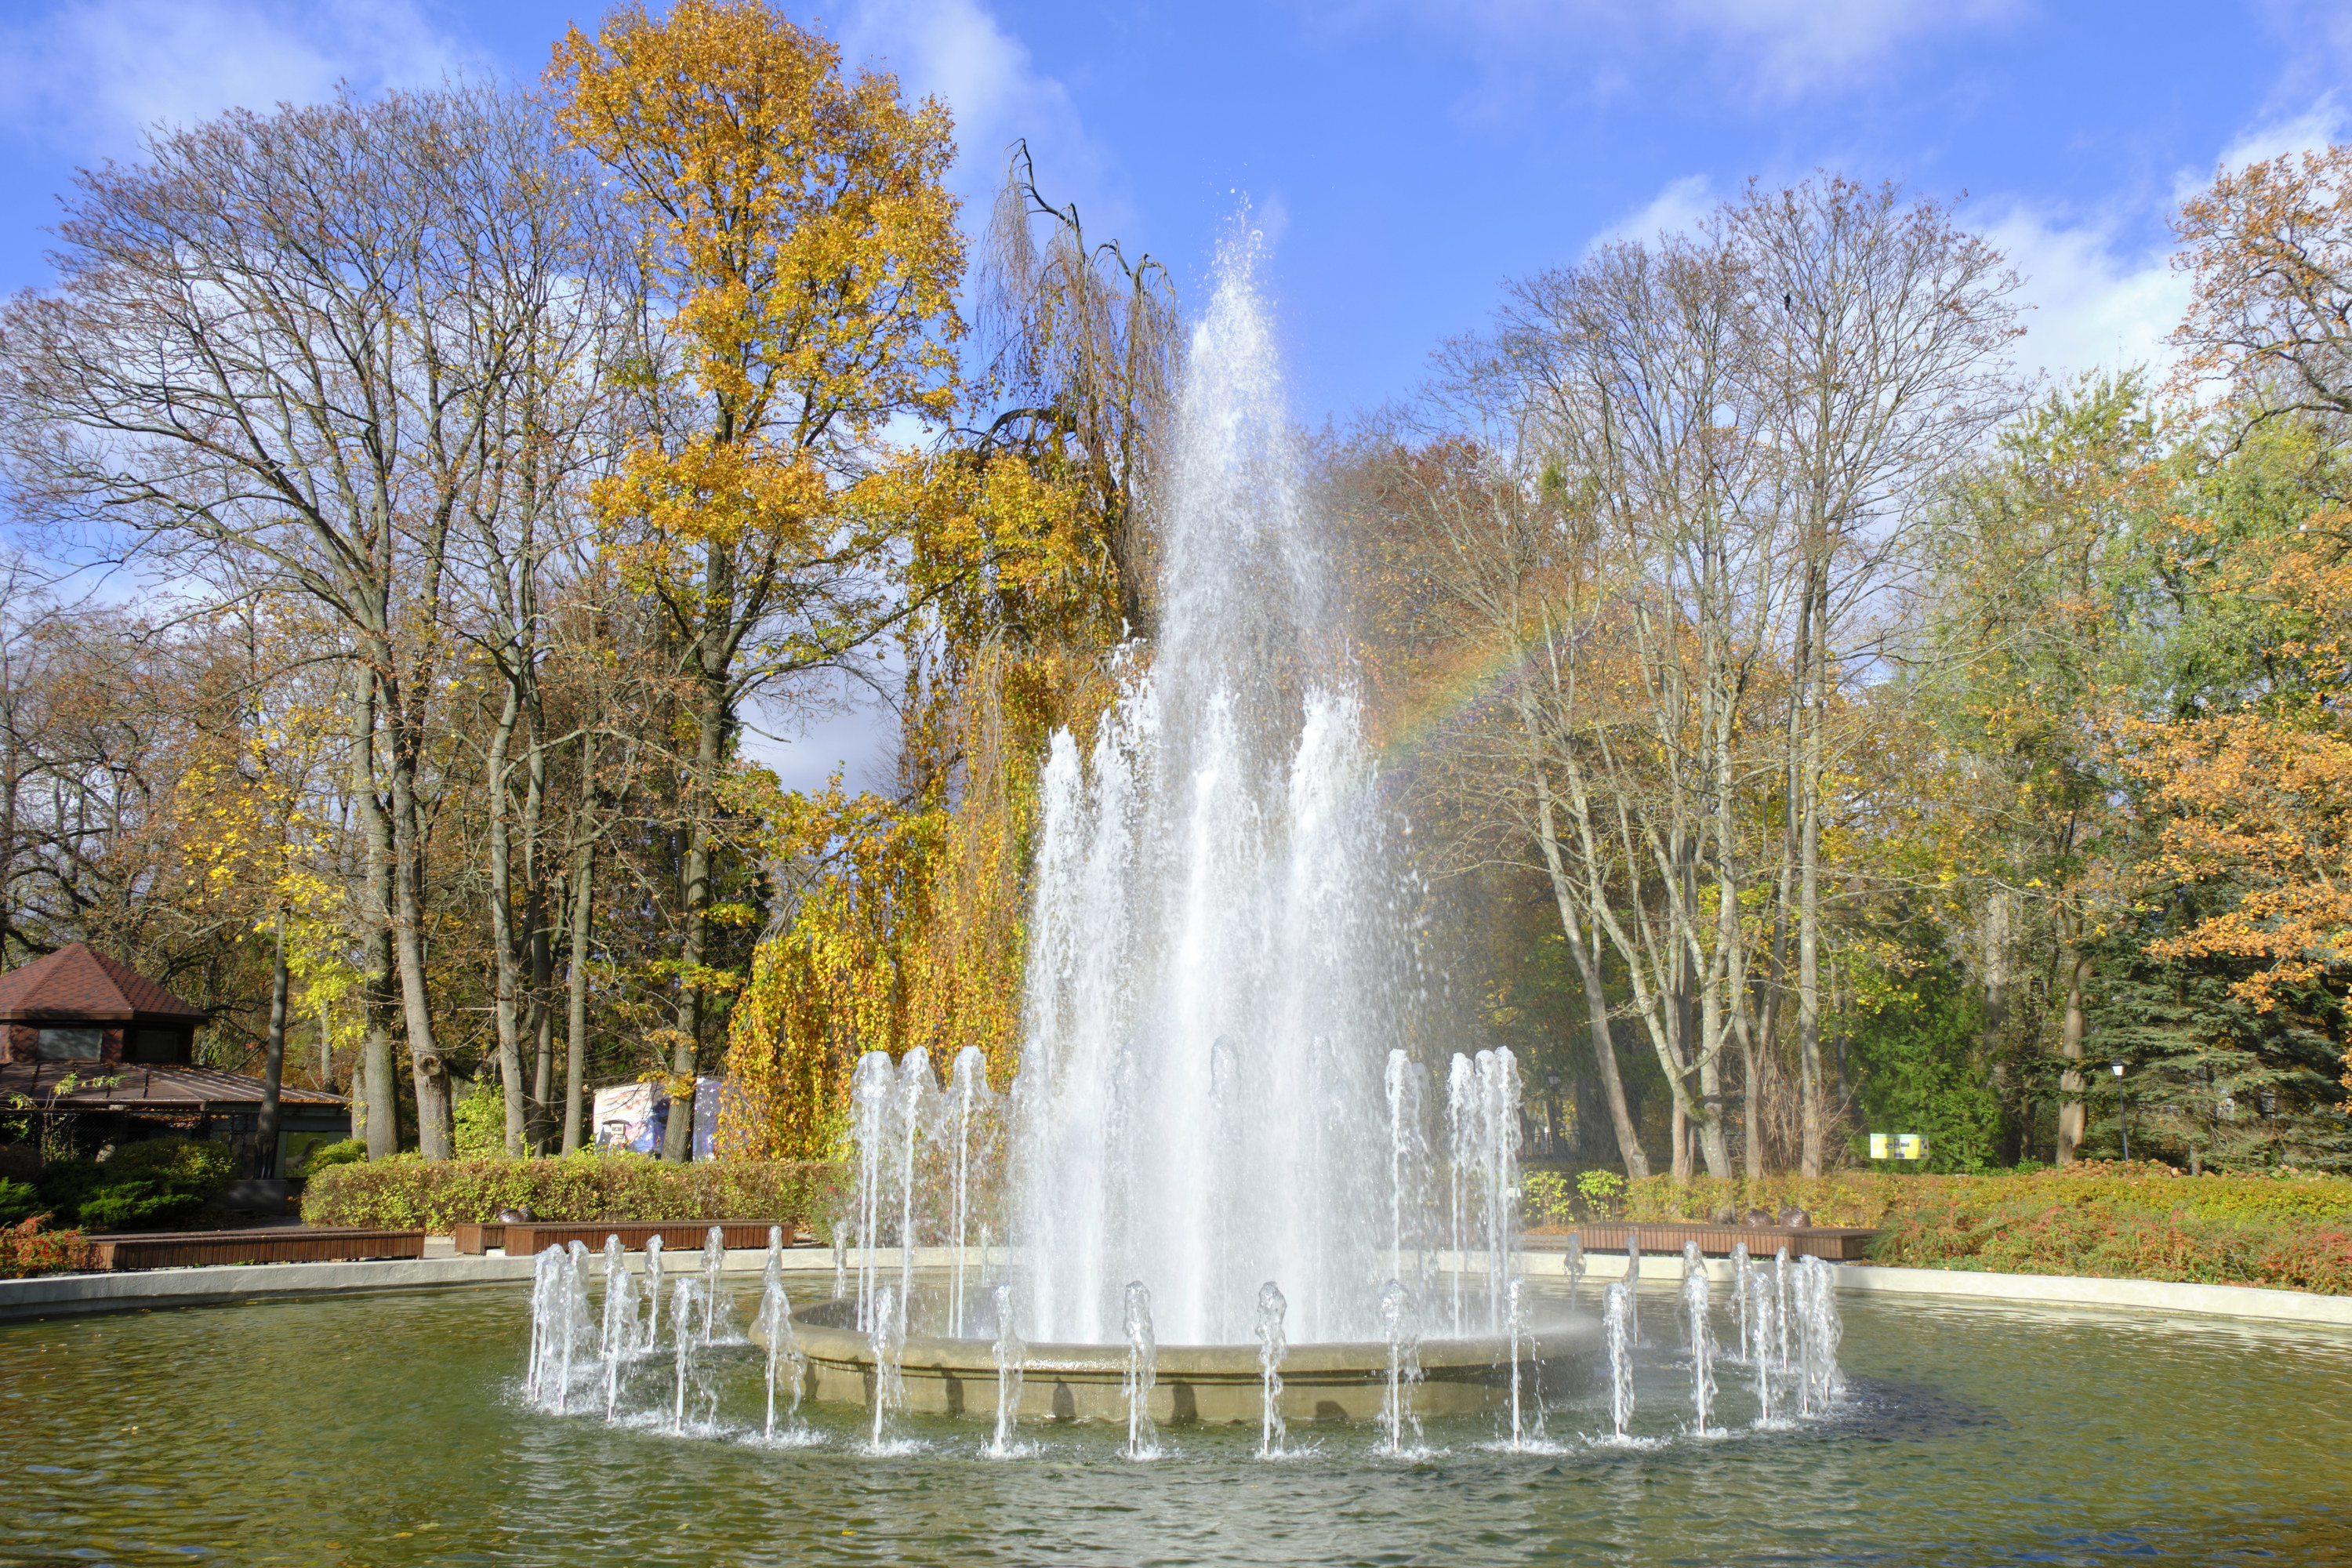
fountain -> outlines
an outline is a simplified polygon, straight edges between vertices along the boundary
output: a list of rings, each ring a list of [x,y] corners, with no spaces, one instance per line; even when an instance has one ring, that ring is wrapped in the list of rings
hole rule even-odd
[[[780,1364],[790,1369],[790,1405],[787,1416],[797,1414],[805,1382],[806,1358],[799,1346],[783,1278],[783,1250],[781,1228],[772,1227],[769,1253],[763,1268],[761,1303],[752,1338],[765,1349],[765,1419],[762,1436],[772,1441],[775,1434],[776,1392]]]
[[[1010,1286],[999,1285],[992,1289],[992,1310],[998,1328],[992,1352],[996,1381],[995,1432],[991,1455],[1000,1458],[1012,1457],[1026,1358],[1026,1351],[1015,1330]]]
[[[897,1296],[892,1286],[885,1282],[877,1288],[870,1305],[869,1343],[872,1354],[873,1375],[871,1449],[877,1453],[884,1451],[887,1419],[892,1412],[905,1409],[907,1402],[901,1364],[906,1340],[903,1299]]]
[[[1708,1417],[1717,1390],[1713,1371],[1714,1347],[1711,1321],[1710,1280],[1703,1266],[1688,1269],[1683,1281],[1682,1292],[1687,1321],[1688,1342],[1693,1372],[1694,1433],[1704,1435],[1708,1429]]]
[[[723,1276],[727,1249],[722,1226],[713,1225],[708,1228],[702,1252],[701,1335],[705,1346],[710,1344],[718,1333],[719,1326],[728,1314],[730,1305],[723,1283]],[[775,1244],[776,1231],[772,1226],[772,1248]]]
[[[1124,1327],[1129,1353],[1124,1390],[1128,1429],[1127,1458],[1136,1459],[1157,1457],[1156,1430],[1150,1411],[1150,1395],[1157,1380],[1157,1349],[1154,1337],[1150,1290],[1141,1281],[1132,1281],[1125,1288]]]
[[[1413,1413],[1412,1386],[1419,1379],[1417,1336],[1408,1292],[1399,1281],[1390,1280],[1381,1293],[1381,1309],[1387,1355],[1385,1396],[1381,1421],[1388,1434],[1388,1453],[1399,1457],[1406,1451],[1405,1432],[1411,1425],[1417,1438],[1421,1426]]]
[[[1286,1302],[1275,1281],[1266,1281],[1259,1291],[1257,1335],[1259,1340],[1263,1393],[1260,1457],[1268,1458],[1281,1456],[1287,1430],[1280,1407],[1281,1384],[1280,1367],[1286,1352],[1285,1327]]]
[[[1748,1286],[1749,1257],[1746,1242],[1738,1242],[1731,1248],[1728,1260],[1738,1337],[1738,1359],[1744,1362],[1752,1357],[1751,1303]]]
[[[1612,1282],[1604,1291],[1604,1330],[1610,1384],[1610,1407],[1614,1436],[1624,1436],[1634,1408],[1634,1394],[1631,1362],[1634,1342],[1633,1310],[1633,1288],[1630,1281]]]

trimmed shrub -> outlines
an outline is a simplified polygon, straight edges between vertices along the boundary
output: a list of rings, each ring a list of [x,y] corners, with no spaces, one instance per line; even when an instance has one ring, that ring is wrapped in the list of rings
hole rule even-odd
[[[43,1215],[0,1229],[0,1279],[18,1279],[47,1274],[85,1271],[95,1268],[95,1248],[78,1229],[45,1230]]]
[[[310,1152],[304,1164],[305,1171],[312,1174],[330,1166],[359,1163],[367,1160],[367,1148],[363,1140],[352,1138],[316,1146]]]
[[[235,1157],[225,1145],[203,1140],[171,1136],[117,1145],[102,1162],[83,1158],[55,1162],[44,1169],[37,1187],[40,1206],[50,1214],[87,1226],[107,1229],[163,1226],[191,1214],[235,1178]]]
[[[221,1143],[174,1135],[117,1145],[100,1164],[105,1186],[127,1181],[143,1180],[203,1199],[209,1198],[235,1180],[235,1159],[229,1149]]]
[[[698,1161],[677,1165],[636,1153],[583,1153],[560,1158],[424,1161],[412,1155],[330,1166],[312,1174],[303,1194],[302,1216],[311,1225],[424,1229],[445,1234],[458,1222],[492,1222],[503,1209],[527,1207],[542,1220],[584,1223],[631,1220],[775,1219],[803,1223],[838,1205],[843,1168],[822,1162]]]
[[[2352,1179],[2296,1173],[2189,1176],[2159,1163],[2083,1163],[2070,1167],[1972,1175],[1914,1175],[1849,1170],[1814,1180],[1782,1174],[1759,1181],[1696,1179],[1682,1186],[1663,1176],[1631,1184],[1624,1200],[1625,1216],[1638,1222],[1710,1221],[1724,1211],[1805,1209],[1816,1226],[1876,1227],[1873,1260],[1900,1266],[2265,1286],[2334,1294],[2352,1291]]]

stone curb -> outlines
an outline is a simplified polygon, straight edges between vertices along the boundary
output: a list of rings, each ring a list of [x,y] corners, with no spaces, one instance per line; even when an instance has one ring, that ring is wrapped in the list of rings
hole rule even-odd
[[[518,1284],[530,1279],[535,1260],[494,1253],[480,1257],[431,1257],[417,1260],[254,1264],[0,1280],[0,1321],[416,1289]],[[2270,1289],[2139,1280],[1969,1272],[1839,1264],[1830,1266],[1843,1293],[1943,1297],[2028,1305],[2069,1305],[2188,1313],[2241,1320],[2352,1327],[2352,1299]],[[796,1275],[831,1273],[831,1249],[802,1247],[785,1252],[786,1268]],[[1663,1253],[1644,1256],[1644,1282],[1666,1288],[1680,1279],[1680,1257]],[[1537,1279],[1559,1278],[1565,1268],[1564,1255],[1549,1250],[1518,1254],[1521,1268]],[[1621,1279],[1626,1263],[1622,1254],[1586,1254],[1588,1282]],[[733,1248],[727,1259],[729,1274],[756,1273],[765,1265],[763,1248]],[[668,1273],[698,1272],[700,1249],[680,1248],[664,1253]],[[922,1247],[915,1250],[916,1268],[945,1268],[953,1262],[952,1249]],[[899,1268],[898,1248],[877,1248],[873,1259],[878,1272]],[[1707,1259],[1711,1280],[1728,1281],[1727,1259]],[[634,1269],[643,1269],[643,1253],[627,1254]],[[863,1254],[851,1252],[853,1270]]]

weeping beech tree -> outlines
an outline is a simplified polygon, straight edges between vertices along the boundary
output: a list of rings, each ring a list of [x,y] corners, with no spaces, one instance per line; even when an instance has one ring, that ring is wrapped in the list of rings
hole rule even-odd
[[[941,1068],[966,1046],[981,1049],[997,1088],[1009,1085],[1019,1048],[1029,865],[1043,761],[1055,729],[1088,732],[1115,691],[1114,659],[1149,656],[1124,640],[1149,622],[1150,560],[1148,489],[1177,363],[1179,320],[1163,269],[1148,257],[1130,263],[1114,243],[1088,246],[1074,206],[1055,206],[1038,194],[1025,149],[1015,150],[996,206],[981,281],[988,369],[968,388],[966,422],[906,480],[913,612],[900,632],[905,666],[898,795],[767,799],[757,805],[780,918],[733,1017],[722,1146],[774,1157],[821,1156],[835,1144],[856,1054],[923,1047]]]

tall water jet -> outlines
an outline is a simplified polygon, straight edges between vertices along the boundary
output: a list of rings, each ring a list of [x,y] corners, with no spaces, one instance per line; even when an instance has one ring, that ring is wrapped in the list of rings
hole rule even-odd
[[[1634,1408],[1634,1394],[1631,1362],[1634,1337],[1633,1309],[1633,1289],[1630,1282],[1621,1281],[1609,1284],[1604,1293],[1604,1332],[1610,1373],[1611,1412],[1614,1434],[1623,1436]]]
[[[846,1277],[847,1249],[855,1225],[845,1215],[836,1215],[832,1222],[831,1252],[834,1273],[833,1299],[838,1300],[845,1298],[847,1291]]]
[[[1011,1458],[1027,1352],[1015,1329],[1011,1286],[999,1284],[992,1289],[992,1296],[998,1333],[993,1348],[997,1398],[996,1420],[992,1456],[998,1458]]]
[[[1577,1307],[1581,1281],[1588,1268],[1580,1232],[1571,1232],[1569,1236],[1563,1259],[1563,1273],[1569,1283],[1569,1307],[1571,1311]]]
[[[877,1285],[870,1305],[869,1347],[874,1358],[875,1373],[870,1447],[877,1452],[883,1449],[888,1415],[902,1408],[907,1401],[901,1365],[906,1337],[904,1303],[888,1282]]]
[[[1127,1457],[1132,1460],[1157,1457],[1156,1429],[1148,1407],[1157,1377],[1157,1351],[1150,1291],[1140,1280],[1128,1283],[1124,1294],[1124,1332],[1129,1353],[1123,1390],[1127,1406],[1128,1423]]]
[[[723,1228],[714,1224],[707,1229],[702,1256],[702,1306],[701,1337],[706,1346],[713,1342],[720,1324],[727,1316],[730,1305],[724,1290],[723,1279],[727,1249]]]
[[[643,1343],[650,1348],[659,1342],[662,1305],[662,1287],[664,1279],[663,1237],[657,1233],[647,1238],[645,1248],[646,1259],[644,1287],[648,1303],[648,1314]]]
[[[1693,1369],[1694,1432],[1703,1435],[1706,1432],[1711,1406],[1717,1390],[1713,1369],[1714,1345],[1711,1321],[1710,1280],[1703,1266],[1685,1273],[1682,1291],[1687,1321],[1688,1342]]]
[[[1466,1333],[1464,1288],[1468,1268],[1468,1194],[1472,1180],[1477,1112],[1477,1081],[1470,1058],[1458,1053],[1452,1058],[1448,1074],[1445,1115],[1448,1159],[1449,1224],[1448,1241],[1454,1258],[1451,1280],[1454,1335],[1458,1338]]]
[[[1191,343],[1158,493],[1160,614],[1151,650],[1126,662],[1119,693],[1090,736],[1055,735],[1043,773],[1015,1119],[1015,1245],[1028,1264],[1024,1325],[1041,1339],[1103,1342],[1118,1337],[1123,1280],[1151,1279],[1159,1331],[1175,1343],[1234,1343],[1249,1337],[1247,1278],[1281,1279],[1301,1339],[1371,1338],[1376,1294],[1400,1247],[1384,1218],[1382,1068],[1408,1012],[1411,940],[1398,908],[1359,692],[1318,518],[1301,498],[1301,468],[1249,243],[1234,243],[1221,258],[1219,283]],[[1221,1081],[1214,1043],[1232,1040],[1235,1077]],[[1203,1179],[1203,1152],[1221,1150],[1222,1179]]]
[[[1401,1279],[1407,1273],[1403,1258],[1409,1241],[1418,1249],[1418,1229],[1422,1199],[1421,1187],[1426,1159],[1421,1128],[1420,1075],[1406,1051],[1400,1048],[1391,1050],[1382,1078],[1387,1113],[1390,1272]]]
[[[1287,1428],[1278,1405],[1282,1385],[1280,1367],[1286,1354],[1285,1322],[1286,1301],[1275,1281],[1265,1282],[1258,1294],[1257,1331],[1262,1384],[1262,1415],[1261,1458],[1276,1457],[1283,1453]]]
[[[599,1352],[605,1394],[605,1411],[608,1421],[615,1412],[624,1374],[637,1349],[636,1333],[640,1326],[635,1300],[635,1276],[626,1268],[625,1247],[617,1234],[610,1234],[604,1247],[605,1268]]]
[[[1626,1234],[1626,1268],[1622,1279],[1627,1289],[1628,1331],[1633,1343],[1639,1344],[1638,1286],[1642,1271],[1642,1256],[1637,1230],[1629,1227]]]
[[[861,1056],[853,1073],[851,1092],[852,1138],[857,1152],[858,1173],[856,1234],[860,1248],[856,1326],[861,1329],[871,1328],[875,1263],[888,1164],[886,1144],[893,1101],[894,1075],[891,1059],[886,1051],[867,1051]]]
[[[1749,1269],[1747,1284],[1754,1329],[1754,1346],[1752,1353],[1753,1385],[1759,1405],[1758,1426],[1769,1426],[1773,1419],[1775,1367],[1766,1347],[1771,1342],[1778,1319],[1772,1277],[1765,1268],[1759,1267]]]
[[[693,1327],[701,1289],[699,1281],[682,1278],[674,1285],[671,1300],[671,1317],[676,1379],[672,1432],[683,1433],[688,1390],[696,1383],[698,1338]]]
[[[918,1240],[915,1222],[916,1158],[918,1142],[934,1131],[935,1107],[940,1094],[926,1049],[917,1046],[900,1057],[894,1108],[898,1145],[897,1178],[900,1274],[898,1298],[902,1316],[910,1310],[914,1250]]]
[[[771,1247],[763,1270],[758,1321],[760,1336],[765,1345],[765,1436],[773,1439],[776,1421],[776,1394],[780,1369],[789,1370],[790,1415],[796,1415],[805,1386],[806,1356],[799,1345],[784,1283],[780,1230],[772,1230]]]
[[[1413,1384],[1419,1380],[1419,1331],[1409,1293],[1400,1281],[1391,1279],[1383,1287],[1380,1299],[1380,1316],[1388,1353],[1387,1380],[1381,1421],[1388,1434],[1387,1452],[1399,1457],[1407,1451],[1406,1430],[1411,1426],[1417,1446],[1421,1425],[1412,1407]]]
[[[1836,1359],[1843,1329],[1834,1300],[1834,1282],[1825,1260],[1809,1256],[1800,1260],[1796,1272],[1795,1310],[1798,1315],[1797,1335],[1800,1344],[1800,1410],[1808,1414],[1827,1411],[1835,1401],[1842,1384]]]
[[[1774,1319],[1780,1370],[1785,1373],[1790,1367],[1790,1256],[1787,1245],[1782,1245],[1776,1249],[1773,1271]]]
[[[950,1073],[950,1112],[955,1146],[951,1223],[953,1262],[948,1331],[950,1337],[963,1336],[967,1287],[967,1244],[974,1152],[972,1145],[975,1115],[982,1110],[988,1094],[985,1058],[977,1047],[968,1046],[958,1053]]]
[[[1734,1243],[1729,1255],[1730,1273],[1738,1337],[1738,1358],[1743,1361],[1748,1360],[1752,1352],[1750,1291],[1748,1288],[1749,1257],[1746,1242]]]

